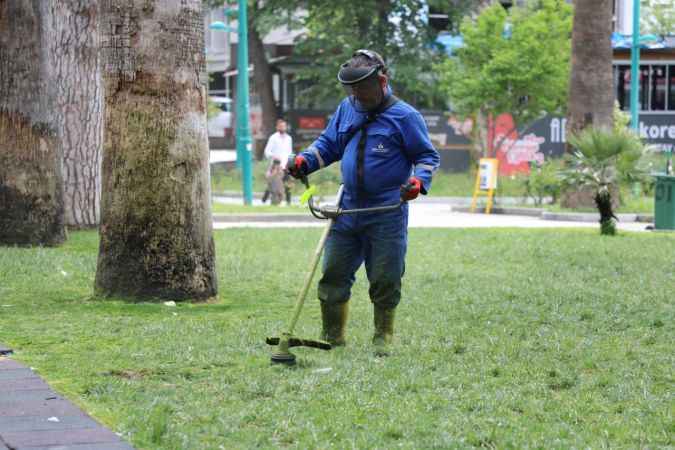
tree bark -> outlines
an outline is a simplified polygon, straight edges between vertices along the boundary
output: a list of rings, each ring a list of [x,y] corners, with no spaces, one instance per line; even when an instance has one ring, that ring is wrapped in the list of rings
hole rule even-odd
[[[265,53],[263,41],[255,26],[253,14],[249,14],[249,20],[248,37],[250,54],[254,69],[254,78],[255,88],[260,97],[262,112],[262,119],[263,135],[266,138],[275,131],[275,124],[278,114],[277,107],[274,98],[272,73]],[[264,145],[255,145],[256,151],[255,156],[259,161],[263,156]]]
[[[105,94],[105,119],[102,204],[99,254],[95,285],[97,293],[104,295],[182,299],[205,299],[216,294],[217,286],[210,200],[208,144],[206,126],[205,56],[201,0],[107,0],[102,3],[102,25],[103,75]]]
[[[612,21],[612,2],[608,0],[576,0],[573,21],[570,84],[569,92],[567,134],[576,134],[587,126],[611,128],[613,123],[612,113],[614,99],[612,87],[612,52],[611,43]]]
[[[55,56],[56,88],[57,98],[55,112],[57,116],[56,122],[63,145],[63,155],[65,215],[66,224],[80,228],[97,226],[100,219],[100,170],[102,155],[103,123],[103,93],[101,79],[100,58],[98,48],[98,0],[64,0],[57,2],[50,2],[53,13],[55,34],[49,43]]]
[[[58,245],[66,239],[66,233],[64,225],[62,163],[61,145],[57,128],[54,122],[54,85],[53,59],[49,43],[53,36],[52,24],[48,3],[37,0],[0,1],[0,244],[23,245]]]

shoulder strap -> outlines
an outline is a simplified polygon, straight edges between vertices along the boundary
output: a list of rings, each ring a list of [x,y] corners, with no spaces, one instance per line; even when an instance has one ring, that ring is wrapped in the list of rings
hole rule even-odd
[[[358,194],[360,197],[364,195],[365,159],[365,148],[367,136],[367,127],[376,120],[379,115],[398,101],[398,99],[392,95],[389,95],[373,113],[369,113],[359,129],[361,133],[357,148],[357,180]],[[352,136],[349,136],[348,143]]]

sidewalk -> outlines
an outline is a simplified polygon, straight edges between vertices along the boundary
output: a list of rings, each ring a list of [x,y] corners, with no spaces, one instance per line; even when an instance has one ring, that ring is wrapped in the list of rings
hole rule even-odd
[[[552,213],[538,208],[516,208],[501,206],[508,204],[516,205],[519,199],[511,198],[502,199],[499,206],[494,208],[494,214],[474,213],[468,212],[471,199],[458,197],[422,197],[410,203],[409,228],[492,228],[496,227],[537,228],[578,228],[583,227],[598,228],[599,215],[595,213]],[[281,227],[322,227],[325,222],[313,218],[310,213],[287,213],[281,207],[278,213],[255,213],[255,206],[262,204],[258,196],[254,196],[253,206],[250,213],[224,214],[213,214],[214,229],[241,227],[258,227],[262,228]],[[646,231],[652,220],[649,216],[630,214],[619,214],[618,229],[629,231]],[[241,195],[236,196],[224,195],[214,195],[214,202],[229,204],[242,204]],[[333,202],[333,198],[326,198],[325,202]],[[293,203],[298,203],[296,198]]]
[[[105,428],[73,404],[56,393],[32,370],[9,358],[11,350],[0,345],[0,450],[133,450],[133,448],[113,432]]]

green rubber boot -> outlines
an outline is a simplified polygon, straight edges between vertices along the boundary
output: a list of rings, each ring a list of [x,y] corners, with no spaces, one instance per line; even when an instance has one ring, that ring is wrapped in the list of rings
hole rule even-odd
[[[344,334],[348,315],[349,304],[347,302],[336,304],[332,304],[321,302],[322,324],[322,332],[320,338],[334,346],[342,346],[346,345]]]
[[[373,344],[375,348],[375,356],[388,356],[390,353],[390,349],[393,338],[395,313],[395,308],[383,308],[376,305],[374,308],[374,322],[375,332],[373,338]]]

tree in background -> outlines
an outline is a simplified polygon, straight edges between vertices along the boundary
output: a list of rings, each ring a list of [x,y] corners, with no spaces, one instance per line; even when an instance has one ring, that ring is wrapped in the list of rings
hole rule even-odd
[[[446,29],[456,32],[462,17],[489,1],[477,2],[470,0],[373,0],[365,1],[347,0],[338,2],[323,0],[269,0],[263,1],[249,0],[249,50],[254,69],[254,85],[261,99],[263,114],[263,126],[266,133],[272,132],[278,111],[273,99],[272,79],[268,55],[264,52],[263,37],[275,27],[284,26],[291,30],[304,28],[307,32],[297,38],[294,54],[309,63],[302,68],[297,79],[306,87],[299,95],[299,103],[306,108],[328,103],[332,106],[344,96],[335,80],[337,68],[358,48],[372,48],[382,53],[391,65],[394,76],[392,82],[397,94],[420,107],[445,107],[445,101],[437,87],[436,78],[432,69],[433,62],[444,59],[443,51],[434,42],[439,31],[431,26],[428,17],[429,11],[448,15]],[[225,4],[233,5],[233,1],[217,0],[203,0],[207,7],[221,7]]]
[[[450,99],[452,111],[463,117],[474,118],[474,142],[477,147],[478,156],[488,155],[502,143],[488,142],[488,124],[495,124],[492,119],[503,113],[511,113],[516,127],[525,125],[548,113],[560,112],[564,107],[566,99],[570,49],[571,7],[561,0],[542,0],[536,7],[520,8],[514,7],[509,14],[497,3],[485,8],[475,20],[466,18],[461,27],[465,45],[457,51],[457,57],[450,58],[435,67],[440,74],[440,86]]]
[[[206,91],[200,80],[205,73],[203,14],[201,0],[117,0],[103,2],[101,6],[102,25],[103,73],[106,101],[102,207],[99,254],[95,284],[98,294],[120,296],[205,299],[216,294],[217,286],[210,200],[209,165],[206,119]]]
[[[62,150],[58,128],[55,123],[55,91],[56,63],[50,42],[54,35],[53,24],[49,2],[39,2],[31,0],[0,1],[0,244],[33,245],[56,245],[62,243],[66,237],[64,224],[62,162]]]
[[[655,34],[663,36],[668,35],[675,35],[675,3],[671,0],[642,0],[641,9],[641,34]]]
[[[611,44],[612,22],[612,0],[576,0],[574,4],[574,15],[572,35],[572,49],[571,68],[569,78],[567,136],[579,134],[581,130],[590,125],[599,128],[611,129],[614,98],[612,72],[612,49]]]
[[[103,96],[98,39],[99,23],[98,0],[65,0],[57,2],[48,2],[52,11],[54,35],[49,38],[49,47],[54,56],[54,62],[56,99],[55,104],[56,124],[63,148],[64,205],[66,225],[78,227],[95,227],[100,221],[100,170],[102,158],[103,132]]]
[[[314,0],[307,3],[307,14],[303,22],[308,32],[298,40],[295,53],[307,59],[309,64],[300,71],[299,79],[304,81],[306,87],[300,100],[306,107],[315,107],[323,103],[336,103],[345,95],[336,81],[336,74],[340,64],[348,60],[356,49],[365,48],[374,50],[382,54],[390,67],[391,83],[396,94],[419,108],[445,107],[445,102],[437,85],[437,78],[433,68],[434,63],[440,62],[445,56],[443,50],[434,42],[439,31],[429,25],[428,16],[430,8],[436,12],[448,14],[448,29],[453,30],[462,16],[474,7],[474,2],[460,0],[452,1],[392,0],[348,0],[338,2],[331,0]]]

